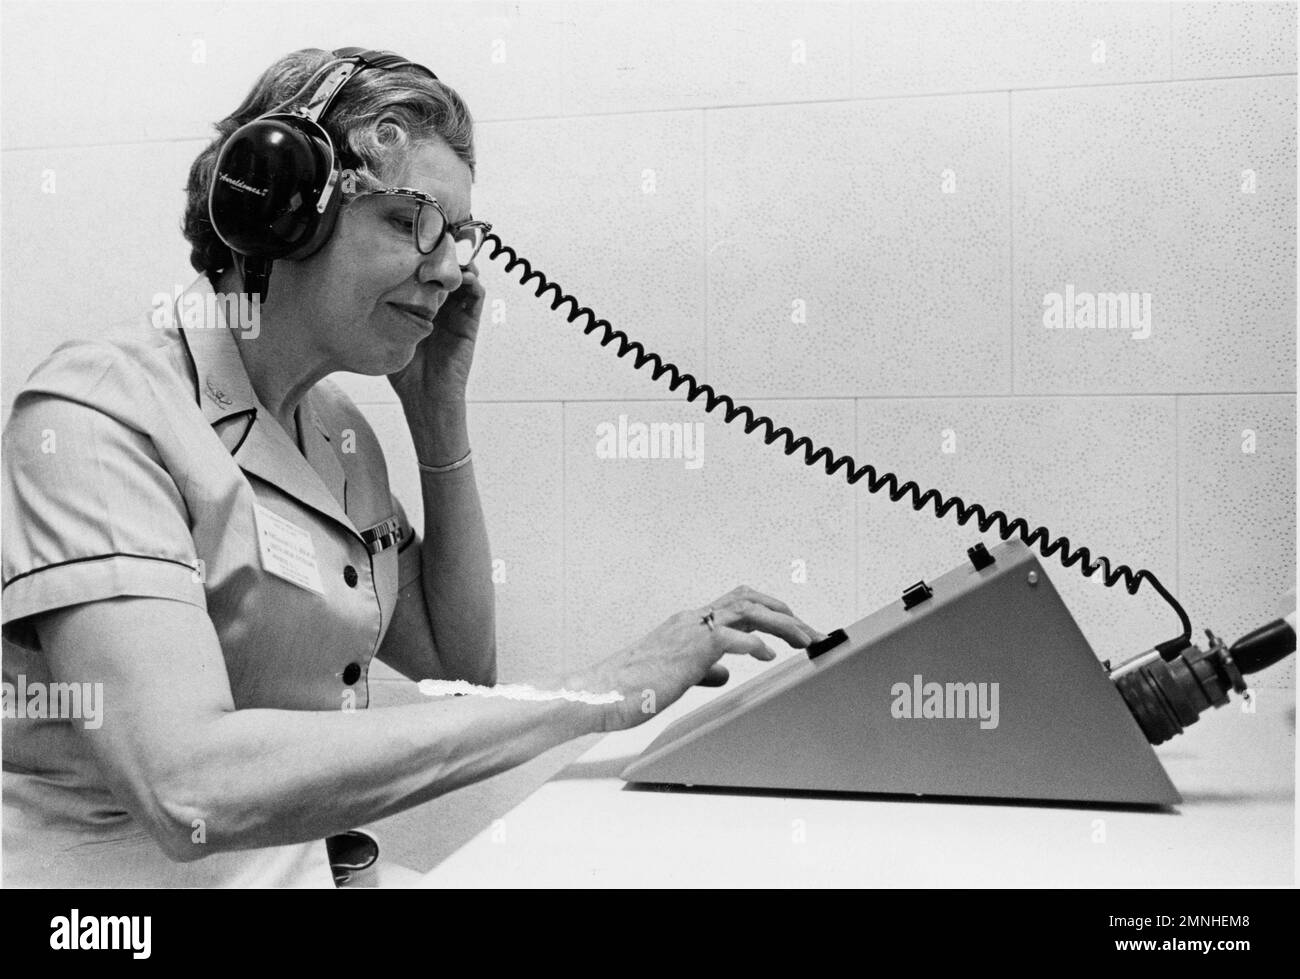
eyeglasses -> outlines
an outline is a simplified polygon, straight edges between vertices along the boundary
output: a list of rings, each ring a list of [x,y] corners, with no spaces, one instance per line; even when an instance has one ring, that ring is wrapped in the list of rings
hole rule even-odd
[[[486,235],[493,226],[488,222],[473,220],[452,224],[437,199],[415,189],[395,187],[363,192],[355,196],[354,200],[369,197],[388,197],[396,199],[390,213],[385,216],[397,230],[410,233],[420,254],[432,254],[438,247],[444,235],[449,233],[455,245],[457,260],[462,271],[467,270],[484,243]]]

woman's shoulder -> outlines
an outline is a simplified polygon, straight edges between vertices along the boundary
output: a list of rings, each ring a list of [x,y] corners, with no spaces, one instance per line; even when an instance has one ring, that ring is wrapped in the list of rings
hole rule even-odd
[[[37,392],[68,396],[91,397],[96,391],[140,394],[139,385],[178,387],[179,343],[165,335],[176,331],[161,331],[144,338],[128,335],[75,338],[60,343],[32,370],[20,393]]]
[[[59,343],[32,371],[14,399],[11,421],[50,404],[53,398],[91,408],[141,429],[174,404],[193,403],[180,372],[180,364],[175,344],[160,332],[146,338],[123,336],[77,338]]]

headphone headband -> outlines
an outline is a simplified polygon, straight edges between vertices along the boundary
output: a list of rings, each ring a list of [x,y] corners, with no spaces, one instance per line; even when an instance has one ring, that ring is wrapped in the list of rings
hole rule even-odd
[[[426,74],[434,80],[438,80],[437,76],[428,68],[420,64],[410,61],[391,51],[364,49],[357,47],[345,47],[339,49],[335,49],[333,53],[338,58],[357,58],[368,66],[390,70],[402,67],[413,67]]]
[[[348,81],[368,68],[392,70],[408,67],[418,70],[434,80],[439,79],[431,70],[422,65],[407,60],[392,52],[351,47],[345,47],[332,51],[338,61],[326,65],[317,71],[297,95],[286,104],[291,110],[314,122],[318,122],[328,111],[334,100]],[[292,107],[299,102],[302,92],[312,91],[311,96],[299,106]],[[283,107],[275,111],[286,111]]]

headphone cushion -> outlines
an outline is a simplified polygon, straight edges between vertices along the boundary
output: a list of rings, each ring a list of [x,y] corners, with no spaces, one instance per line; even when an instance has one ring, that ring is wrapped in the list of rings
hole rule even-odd
[[[337,209],[338,194],[333,195],[325,215],[317,212],[316,205],[336,165],[328,137],[317,124],[290,114],[265,116],[247,124],[231,135],[219,154],[210,190],[209,211],[214,230],[232,251],[246,256],[272,259],[304,257],[319,248],[331,231]]]

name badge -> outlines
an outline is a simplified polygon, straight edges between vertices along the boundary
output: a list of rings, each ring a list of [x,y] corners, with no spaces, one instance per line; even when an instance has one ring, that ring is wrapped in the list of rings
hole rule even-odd
[[[322,595],[325,594],[316,561],[310,532],[259,504],[254,504],[261,559],[264,570],[294,584]]]

